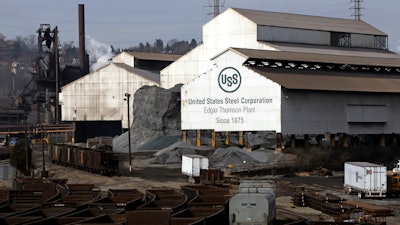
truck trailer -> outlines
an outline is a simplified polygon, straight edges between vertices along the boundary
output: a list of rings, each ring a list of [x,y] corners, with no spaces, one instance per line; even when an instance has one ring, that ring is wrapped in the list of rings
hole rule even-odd
[[[377,197],[379,198],[386,197],[387,189],[387,170],[386,166],[384,166],[368,162],[345,162],[344,169],[344,187],[345,193],[352,194],[357,193],[359,198],[368,198]]]

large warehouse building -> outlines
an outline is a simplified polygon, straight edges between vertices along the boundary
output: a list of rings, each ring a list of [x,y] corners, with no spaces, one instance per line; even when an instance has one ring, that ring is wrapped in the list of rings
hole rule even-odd
[[[173,55],[149,53],[131,52],[121,52],[112,58],[111,63],[106,66],[62,87],[60,95],[60,102],[63,121],[71,121],[76,123],[76,133],[77,141],[83,141],[89,138],[99,136],[112,136],[121,134],[122,130],[131,127],[128,123],[128,106],[132,107],[134,99],[134,93],[141,87],[145,85],[154,86],[159,86],[160,80],[159,71],[181,56],[179,55]],[[133,110],[129,110],[130,123],[133,121]],[[126,94],[130,95],[128,103]]]
[[[181,91],[181,127],[183,131],[196,131],[207,130],[211,132],[238,133],[241,138],[244,132],[262,131],[275,132],[279,144],[282,138],[300,135],[306,139],[309,135],[326,137],[333,141],[332,134],[336,137],[367,135],[397,134],[400,130],[400,120],[397,116],[400,112],[400,108],[397,103],[400,98],[400,56],[388,50],[388,35],[363,21],[271,12],[233,8],[229,8],[203,26],[203,39],[201,44],[183,56],[177,56],[122,53],[114,58],[111,64],[63,87],[60,98],[63,121],[75,121],[88,130],[91,121],[112,127],[128,128],[127,117],[127,105],[123,98],[125,93],[134,94],[142,85],[159,85],[167,90],[178,84],[183,84]]]
[[[397,103],[400,98],[400,56],[388,50],[386,34],[363,21],[310,16],[231,8],[203,26],[203,43],[161,71],[161,87],[169,88],[178,83],[184,83],[181,90],[182,130],[209,130],[229,132],[258,131],[275,131],[279,140],[283,136],[340,134],[340,135],[387,134],[398,133],[400,129],[399,108]]]

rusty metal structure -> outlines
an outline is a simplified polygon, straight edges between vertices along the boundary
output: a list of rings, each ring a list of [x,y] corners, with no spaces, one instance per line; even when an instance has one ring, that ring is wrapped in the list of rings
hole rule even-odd
[[[68,67],[64,75],[60,68],[59,55],[59,32],[57,26],[53,27],[49,24],[41,24],[37,30],[37,51],[36,56],[32,61],[32,79],[26,84],[24,89],[19,96],[12,104],[18,108],[11,110],[0,110],[0,123],[3,124],[0,128],[0,134],[22,134],[26,133],[27,136],[34,136],[34,131],[39,129],[41,133],[46,133],[58,137],[53,139],[62,142],[74,142],[74,138],[75,126],[70,123],[60,122],[61,111],[59,105],[59,94],[61,85],[69,82],[82,76],[83,73],[88,70],[88,56],[84,54],[81,60],[81,67],[78,72]],[[83,5],[79,5],[79,15],[80,22],[79,26],[80,32],[80,47],[85,54],[84,35],[84,22]]]
[[[227,207],[230,197],[229,190],[221,187],[198,185],[183,186],[181,191],[169,188],[152,188],[143,193],[135,189],[110,189],[106,192],[102,192],[96,184],[70,184],[65,180],[51,180],[39,178],[15,178],[13,182],[13,190],[0,190],[0,224],[86,224],[100,222],[104,224],[163,224],[167,225],[176,224],[227,224],[226,213]]]
[[[59,73],[58,30],[57,25],[53,30],[49,24],[41,24],[37,31],[38,37],[37,56],[34,61],[33,64],[32,85],[33,87],[30,92],[25,94],[30,94],[30,102],[37,105],[37,123],[52,124],[58,124],[59,118],[58,98],[59,82]],[[42,112],[45,116],[41,115]]]
[[[292,192],[292,196],[294,205],[300,207],[309,207],[320,211],[335,218],[335,222],[353,222],[353,224],[360,224],[363,222],[373,224],[385,224],[386,220],[386,217],[393,215],[393,210],[387,207],[370,204],[364,202],[351,200],[329,193],[324,193],[319,190],[308,189],[303,187],[293,187]]]
[[[232,194],[235,188],[231,186],[218,186],[199,184],[183,185],[180,190],[169,188],[151,188],[143,192],[134,188],[124,189],[110,189],[104,192],[95,184],[86,183],[78,184],[69,184],[65,179],[27,178],[14,178],[13,183],[13,188],[9,190],[0,190],[0,224],[60,225],[65,224],[111,224],[115,225],[146,224],[172,225],[195,224],[204,225],[219,224],[223,225],[228,224],[229,203],[232,198]],[[291,220],[275,221],[279,224],[343,225],[360,224],[385,224],[385,218],[394,213],[391,209],[362,202],[343,199],[338,196],[313,189],[298,187],[283,182],[277,184],[276,192],[278,197],[285,191],[284,195],[292,195],[295,207],[310,207],[336,218],[335,222],[315,221],[310,221],[298,215],[293,215]],[[289,213],[280,209],[279,213]]]

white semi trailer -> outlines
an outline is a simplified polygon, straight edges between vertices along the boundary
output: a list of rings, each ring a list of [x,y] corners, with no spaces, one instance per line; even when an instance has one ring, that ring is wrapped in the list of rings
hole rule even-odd
[[[344,169],[344,189],[347,194],[357,193],[359,198],[376,197],[386,197],[387,187],[387,168],[384,166],[372,163],[366,162],[345,162]]]

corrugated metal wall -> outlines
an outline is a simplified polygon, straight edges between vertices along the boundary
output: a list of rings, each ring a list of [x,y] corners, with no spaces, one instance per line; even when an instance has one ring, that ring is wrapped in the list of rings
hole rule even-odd
[[[132,108],[134,94],[139,88],[145,85],[158,85],[157,83],[144,78],[131,72],[111,64],[106,67],[92,73],[72,83],[63,87],[60,96],[60,100],[62,112],[62,121],[122,121],[122,128],[128,128],[127,111],[127,103],[124,99],[124,93],[131,93],[130,104]],[[133,110],[130,110],[131,122],[133,121]]]
[[[327,132],[334,133],[361,134],[385,134],[398,133],[400,125],[400,119],[398,115],[400,108],[398,101],[400,94],[369,93],[355,92],[339,92],[317,91],[288,90],[283,92],[282,105],[282,133],[289,134],[323,134]]]
[[[166,88],[171,88],[177,84],[190,82],[198,76],[205,73],[213,67],[211,59],[224,50],[230,47],[255,48],[258,49],[270,49],[267,45],[258,43],[257,40],[257,25],[231,9],[229,9],[203,26],[203,43],[161,71],[161,87]]]

